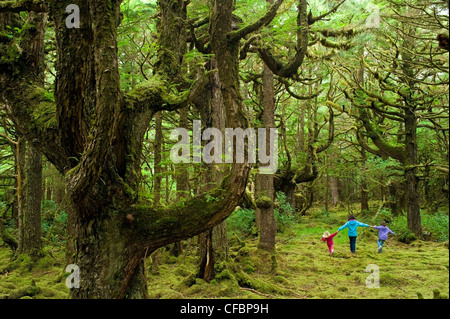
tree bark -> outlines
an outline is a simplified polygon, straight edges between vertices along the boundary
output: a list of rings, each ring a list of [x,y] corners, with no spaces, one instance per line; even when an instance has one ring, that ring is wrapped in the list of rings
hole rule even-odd
[[[162,116],[161,112],[157,112],[155,116],[155,130],[154,153],[154,190],[153,188],[154,196],[154,207],[159,207],[161,199],[161,185],[163,168],[162,167],[162,145],[163,141],[162,126]]]
[[[17,181],[16,192],[17,214],[18,240],[17,254],[22,254],[24,245],[24,213],[26,200],[25,183],[26,177],[25,179],[26,150],[27,144],[25,138],[19,138],[16,145],[16,161]]]
[[[228,241],[226,229],[226,220],[220,224],[200,235],[198,239],[200,247],[199,255],[200,259],[198,276],[209,283],[215,276],[214,265],[216,261],[222,261],[226,259],[228,252]],[[212,74],[208,85],[205,89],[202,100],[197,102],[197,107],[200,108],[202,121],[209,127],[215,128],[220,130],[223,137],[225,132],[225,115],[222,107],[223,103],[220,87],[220,79],[218,74]],[[218,163],[203,163],[204,173],[202,177],[203,181],[203,191],[211,190],[218,186],[223,177],[223,171],[224,167]],[[211,58],[208,69],[217,70],[217,64],[214,58]],[[222,146],[222,155],[224,150]]]
[[[37,260],[39,256],[42,244],[41,237],[41,203],[43,194],[42,187],[42,156],[38,150],[31,144],[28,147],[28,152],[26,174],[26,207],[24,215],[24,227],[22,252],[30,255],[33,260]]]
[[[274,174],[258,174],[257,178],[258,192],[258,196],[263,196],[269,199],[270,205],[257,206],[255,213],[258,217],[260,238],[257,248],[271,252],[275,250],[275,245],[276,227],[274,213]],[[275,127],[275,109],[274,78],[272,73],[268,67],[264,66],[262,77],[263,85],[262,89],[263,115],[264,128],[266,129],[266,151],[270,149],[270,129]]]
[[[331,202],[334,207],[336,207],[340,204],[341,200],[340,195],[340,183],[339,179],[333,176],[330,176],[330,182],[331,198]]]
[[[362,179],[360,187],[361,187],[361,210],[362,212],[370,210],[369,209],[369,194],[367,190],[367,183],[365,178],[363,175]],[[366,164],[367,158],[366,153],[364,149],[360,149],[361,159],[361,163],[363,167],[363,169]]]
[[[412,110],[405,110],[405,142],[406,154],[404,166],[405,166],[406,193],[407,209],[407,221],[408,227],[416,236],[421,237],[422,235],[422,230],[420,208],[419,181],[417,175],[418,156],[417,153],[418,149],[417,140],[417,118]]]

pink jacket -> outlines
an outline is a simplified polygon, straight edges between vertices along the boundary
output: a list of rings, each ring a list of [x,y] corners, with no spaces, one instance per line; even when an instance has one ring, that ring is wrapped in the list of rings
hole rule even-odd
[[[333,237],[337,235],[338,232],[334,232],[336,233],[332,234],[327,238],[321,237],[322,241],[327,242],[328,247],[331,247],[333,244]]]

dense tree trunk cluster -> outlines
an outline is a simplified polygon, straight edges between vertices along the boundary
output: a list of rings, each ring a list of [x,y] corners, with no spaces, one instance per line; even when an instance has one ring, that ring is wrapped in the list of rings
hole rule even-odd
[[[169,71],[179,69],[181,59],[173,59],[173,48],[162,45],[159,55],[161,64],[158,73],[149,81],[127,95],[120,90],[117,50],[117,28],[121,20],[120,9],[121,1],[80,1],[81,28],[71,30],[65,26],[65,9],[70,3],[66,1],[49,1],[37,8],[44,9],[55,26],[58,54],[55,96],[54,102],[42,87],[36,76],[42,60],[39,55],[18,55],[12,66],[16,73],[1,73],[2,100],[19,131],[65,175],[71,200],[74,206],[75,242],[74,263],[79,266],[81,273],[80,289],[73,289],[72,296],[76,298],[117,298],[146,296],[143,268],[143,258],[157,248],[195,235],[211,228],[222,221],[233,211],[245,189],[249,168],[247,163],[234,165],[219,187],[208,194],[216,199],[207,205],[204,193],[181,205],[159,210],[138,204],[139,171],[143,138],[149,121],[157,111],[181,108],[195,96],[196,85],[188,91],[169,92],[168,88],[172,79]],[[242,102],[238,88],[238,37],[230,42],[232,5],[231,1],[216,3],[212,16],[212,48],[216,54],[227,127],[246,127],[246,119],[243,115]],[[44,33],[38,24],[46,25],[43,18],[41,14],[30,14],[30,27],[17,45],[26,53],[25,46],[35,49],[42,49]],[[161,7],[168,9],[168,18],[161,17],[161,28],[166,28],[165,38],[178,39],[170,22],[178,14],[177,10],[184,2],[160,1]],[[19,9],[36,10],[35,2],[26,5]],[[132,223],[125,217],[129,214],[133,216]],[[18,7],[11,7],[9,11],[16,12]]]
[[[123,57],[119,55],[121,24],[124,20],[122,0],[76,0],[79,26],[71,27],[67,24],[69,0],[0,0],[0,104],[4,129],[8,124],[15,129],[1,131],[0,135],[14,155],[14,194],[7,208],[11,208],[19,229],[17,241],[6,232],[0,214],[0,235],[4,242],[19,254],[26,253],[37,259],[41,252],[41,198],[53,199],[68,212],[68,261],[80,268],[80,288],[71,290],[72,298],[146,298],[148,293],[144,260],[160,248],[172,244],[172,253],[179,255],[184,240],[198,236],[200,261],[197,275],[209,282],[214,278],[214,263],[228,257],[226,219],[242,204],[254,209],[259,236],[258,248],[273,253],[276,249],[276,223],[275,216],[277,193],[281,191],[297,213],[305,215],[318,192],[324,193],[325,210],[348,203],[356,192],[362,213],[369,212],[374,183],[380,186],[382,202],[395,217],[406,210],[408,227],[418,237],[422,236],[421,203],[421,185],[427,202],[432,202],[438,188],[430,182],[436,172],[444,176],[438,181],[448,200],[448,166],[433,162],[433,151],[448,164],[448,105],[448,94],[441,89],[448,86],[448,34],[433,35],[446,26],[439,8],[448,6],[436,4],[432,9],[414,0],[400,1],[406,6],[401,11],[391,3],[392,15],[379,17],[389,27],[370,30],[349,22],[349,28],[326,28],[327,22],[346,2],[330,4],[316,16],[307,0],[266,0],[259,16],[248,23],[236,14],[239,9],[235,0],[208,0],[201,3],[203,12],[197,17],[190,12],[191,0],[157,0],[155,39],[140,38],[135,44],[139,47],[140,84],[133,78],[130,87],[124,90]],[[273,174],[252,173],[246,150],[243,163],[226,164],[216,162],[190,167],[188,163],[168,164],[167,117],[174,124],[189,131],[192,119],[200,119],[205,128],[217,127],[223,135],[225,128],[248,128],[253,126],[266,129],[266,151],[271,148],[270,129],[278,128],[281,154],[277,171]],[[395,160],[398,166],[388,166],[382,178],[368,176],[366,168],[378,160]],[[433,131],[439,150],[422,152],[419,142],[423,130]],[[57,170],[57,187],[51,188],[43,179],[43,162]],[[144,161],[152,175],[151,196],[142,198]],[[292,25],[283,49],[278,33],[284,23]],[[351,42],[355,37],[364,42],[363,32],[377,35],[374,44]],[[362,170],[355,175],[341,172],[345,161]],[[167,168],[171,170],[177,198],[171,198]],[[345,51],[351,58],[343,60],[337,51]],[[151,144],[148,137],[151,122],[154,126]],[[349,160],[341,155],[353,147]],[[320,179],[323,183],[319,192],[314,188]],[[282,11],[284,15],[282,23],[275,18]],[[251,179],[253,188],[250,195],[247,183]],[[252,168],[264,168],[259,163]]]

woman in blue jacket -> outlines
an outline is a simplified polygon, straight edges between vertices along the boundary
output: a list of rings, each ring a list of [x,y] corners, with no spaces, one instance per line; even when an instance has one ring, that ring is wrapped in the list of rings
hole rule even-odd
[[[350,249],[352,253],[355,253],[356,248],[357,228],[360,227],[370,227],[370,225],[365,224],[358,221],[357,221],[355,216],[354,215],[350,215],[348,219],[348,222],[346,223],[337,230],[340,231],[348,227],[348,234],[350,242]]]

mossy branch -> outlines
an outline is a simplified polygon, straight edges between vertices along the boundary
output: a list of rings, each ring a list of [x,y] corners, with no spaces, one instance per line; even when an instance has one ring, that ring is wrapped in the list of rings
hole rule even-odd
[[[12,0],[10,1],[0,1],[0,13],[7,12],[13,12],[17,13],[23,11],[47,12],[48,12],[48,8],[45,2],[46,1],[38,0]]]
[[[45,155],[55,166],[58,170],[63,171],[68,164],[67,159],[61,149],[57,132],[56,107],[52,94],[47,91],[43,88],[32,83],[30,84],[25,81],[20,81],[17,83],[12,83],[3,90],[0,100],[4,103],[6,110],[19,131]]]
[[[130,237],[132,243],[147,248],[151,251],[177,241],[183,240],[192,237],[212,228],[220,223],[228,217],[235,209],[244,194],[248,176],[251,166],[248,164],[234,164],[229,175],[224,178],[220,186],[209,192],[198,195],[196,197],[179,202],[167,208],[156,209],[152,206],[140,205],[135,205],[129,208],[124,214],[124,219],[128,215],[133,216],[133,221],[130,225]]]
[[[284,0],[277,0],[268,10],[264,16],[263,16],[255,22],[251,24],[236,31],[231,32],[228,37],[230,41],[234,42],[238,41],[246,36],[251,33],[256,31],[262,27],[267,26],[275,17],[277,13],[279,7],[280,7]]]
[[[124,100],[125,104],[125,108],[144,111],[150,109],[155,113],[162,110],[173,111],[184,107],[193,101],[198,94],[202,92],[203,88],[208,84],[208,77],[211,72],[207,72],[197,80],[193,82],[189,89],[183,91],[171,90],[170,87],[170,83],[160,75],[156,75],[147,81],[143,82],[132,91],[125,96]]]
[[[380,133],[374,126],[368,115],[367,109],[359,109],[359,117],[363,124],[366,130],[367,135],[378,148],[382,152],[386,154],[392,158],[397,160],[403,163],[405,160],[405,148],[401,146],[396,146],[392,145],[382,138]]]
[[[344,0],[343,0],[332,8],[332,9],[325,13],[316,17],[313,17],[311,10],[308,15],[308,24],[311,25],[318,21],[323,19],[329,15],[336,12],[339,7],[346,1]]]
[[[298,5],[297,24],[297,41],[296,54],[286,63],[284,63],[275,57],[272,53],[269,47],[265,47],[261,46],[258,50],[260,57],[268,68],[276,75],[286,78],[290,78],[297,74],[299,68],[302,64],[306,55],[308,47],[308,39],[309,29],[306,12],[307,6],[306,1],[299,1]]]
[[[277,77],[277,80],[283,84],[286,90],[289,94],[289,95],[298,100],[311,100],[319,96],[323,91],[323,89],[309,95],[302,96],[297,94],[291,90],[290,84],[286,79],[281,77]]]

